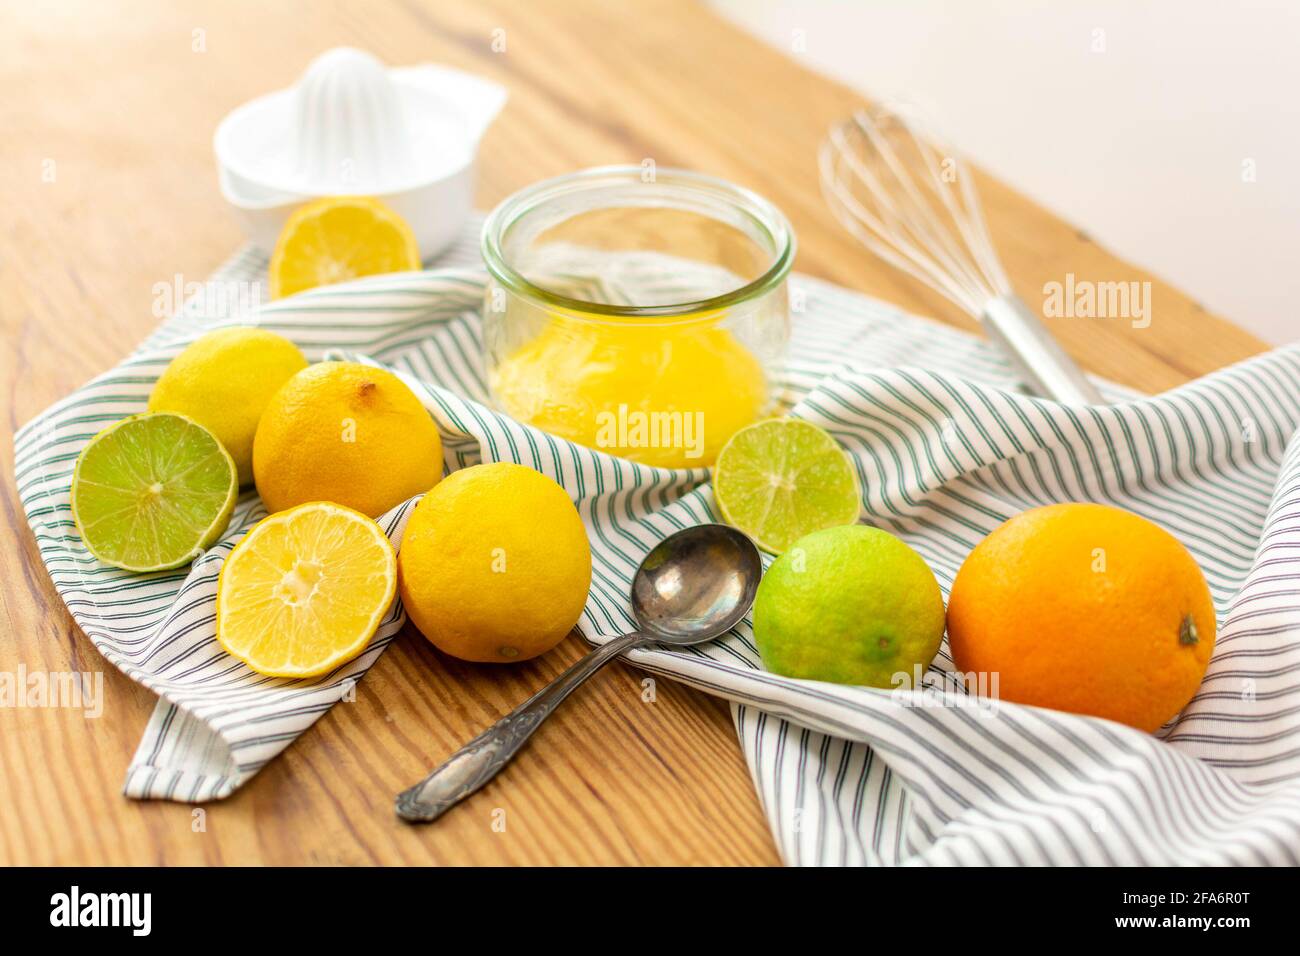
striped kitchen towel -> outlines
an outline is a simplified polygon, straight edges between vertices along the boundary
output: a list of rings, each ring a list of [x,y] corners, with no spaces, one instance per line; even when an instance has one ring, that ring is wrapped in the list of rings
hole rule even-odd
[[[1201,692],[1178,719],[1154,737],[1110,722],[965,696],[944,647],[920,690],[888,692],[786,679],[763,671],[748,625],[707,647],[633,652],[634,663],[731,700],[741,742],[782,856],[790,864],[936,864],[1297,863],[1300,855],[1300,441],[1300,348],[1280,349],[1151,399],[1111,390],[1114,406],[1070,409],[1020,395],[1005,361],[983,341],[810,278],[794,276],[797,311],[784,395],[791,412],[828,428],[849,450],[860,472],[865,520],[903,537],[926,558],[946,591],[965,554],[1000,522],[1026,507],[1066,500],[1109,501],[1152,519],[1174,533],[1195,555],[1210,582],[1220,621],[1219,641]],[[706,470],[657,470],[565,442],[502,416],[488,407],[480,364],[479,277],[473,227],[435,269],[319,289],[242,315],[227,306],[241,296],[206,296],[167,321],[128,359],[23,427],[15,439],[18,488],[47,569],[74,618],[108,660],[161,697],[124,784],[129,796],[201,802],[230,794],[350,690],[402,625],[396,606],[363,656],[319,680],[289,681],[260,677],[224,654],[215,641],[211,608],[220,561],[263,511],[254,494],[243,497],[225,539],[187,570],[140,577],[99,565],[82,547],[69,512],[68,489],[75,456],[97,429],[143,408],[153,382],[180,348],[210,327],[254,321],[293,339],[314,361],[330,354],[385,364],[412,385],[438,421],[450,470],[482,460],[516,460],[556,478],[577,502],[593,547],[593,587],[579,627],[595,643],[632,627],[627,588],[640,558],[662,535],[716,517]],[[220,287],[260,281],[265,260],[246,250],[213,278]],[[410,501],[380,520],[398,540]]]

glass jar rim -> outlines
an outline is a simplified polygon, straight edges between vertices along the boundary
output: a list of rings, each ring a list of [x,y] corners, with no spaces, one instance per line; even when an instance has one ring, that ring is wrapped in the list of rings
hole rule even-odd
[[[797,247],[792,226],[776,206],[756,193],[717,177],[675,168],[655,168],[652,185],[663,183],[677,185],[726,202],[770,239],[775,253],[768,268],[755,279],[726,293],[694,301],[648,306],[624,305],[592,302],[565,296],[532,283],[508,263],[501,245],[504,232],[522,216],[548,202],[600,186],[642,180],[645,169],[637,165],[614,165],[590,168],[537,182],[512,194],[493,209],[485,221],[481,238],[481,249],[486,269],[497,282],[514,292],[548,306],[592,316],[635,318],[642,317],[675,318],[702,312],[710,313],[753,299],[777,287],[789,274]]]

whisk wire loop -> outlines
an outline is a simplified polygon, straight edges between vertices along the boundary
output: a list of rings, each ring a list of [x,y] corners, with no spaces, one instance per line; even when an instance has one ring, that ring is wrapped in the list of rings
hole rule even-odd
[[[936,291],[977,319],[1013,360],[1024,378],[1038,393],[1060,401],[1079,404],[1101,404],[1101,396],[1036,317],[1015,295],[992,242],[970,171],[956,154],[912,120],[898,112],[861,110],[831,130],[818,155],[822,193],[837,220],[876,256]]]

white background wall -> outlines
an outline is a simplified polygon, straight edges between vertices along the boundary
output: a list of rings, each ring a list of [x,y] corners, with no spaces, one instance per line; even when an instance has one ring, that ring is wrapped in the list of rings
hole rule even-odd
[[[1160,275],[1219,313],[1275,344],[1300,339],[1300,0],[911,0],[712,0],[722,13],[794,57],[876,98],[897,97],[924,106],[946,138],[995,175],[1085,230],[1116,253]]]

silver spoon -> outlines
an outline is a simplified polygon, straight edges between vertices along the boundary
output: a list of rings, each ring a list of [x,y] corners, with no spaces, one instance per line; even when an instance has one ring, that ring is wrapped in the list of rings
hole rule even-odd
[[[410,822],[431,821],[490,781],[519,751],[539,725],[575,689],[611,659],[629,650],[657,643],[678,646],[692,645],[715,639],[739,624],[752,605],[761,575],[761,562],[755,545],[742,533],[726,525],[706,524],[685,529],[668,536],[645,556],[632,582],[631,604],[639,630],[613,639],[587,654],[542,690],[471,741],[417,785],[397,795],[396,814]]]

